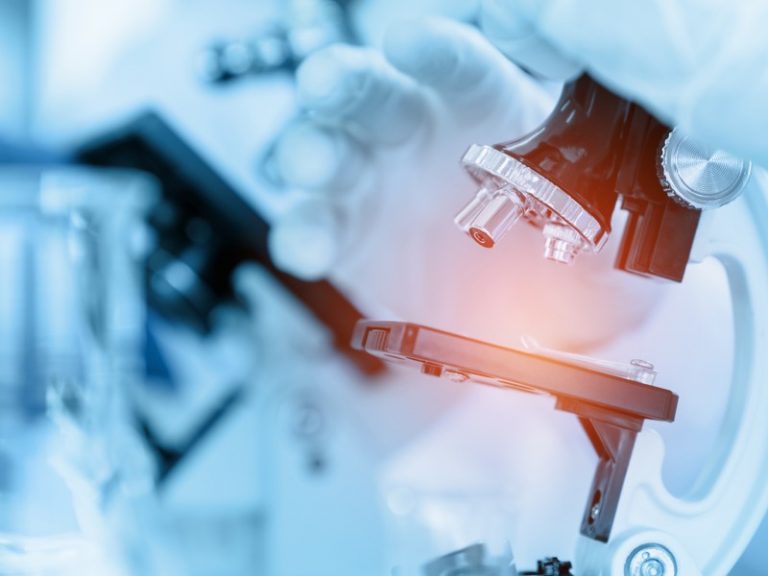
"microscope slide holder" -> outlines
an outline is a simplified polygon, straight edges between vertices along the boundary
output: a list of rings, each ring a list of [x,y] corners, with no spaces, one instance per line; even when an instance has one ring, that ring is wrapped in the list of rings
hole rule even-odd
[[[645,420],[673,422],[679,397],[671,391],[559,358],[495,345],[408,322],[384,322],[363,320],[357,323],[351,346],[389,362],[416,367],[426,374],[473,382],[532,393],[555,396],[556,408],[576,415],[599,457],[599,461],[581,526],[581,533],[592,540],[608,542],[636,437]]]

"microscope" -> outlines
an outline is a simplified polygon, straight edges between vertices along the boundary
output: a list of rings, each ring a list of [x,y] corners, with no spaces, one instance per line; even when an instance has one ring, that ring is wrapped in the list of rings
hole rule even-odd
[[[751,173],[751,163],[695,142],[676,129],[670,129],[637,104],[617,96],[585,74],[567,85],[550,118],[538,129],[520,139],[491,146],[471,146],[463,158],[463,164],[480,185],[479,191],[456,217],[456,224],[481,246],[491,249],[521,217],[542,230],[545,240],[545,258],[570,265],[581,252],[600,252],[611,232],[611,218],[618,199],[629,215],[615,267],[628,272],[682,282],[702,212],[733,202],[743,192]]]
[[[551,350],[506,348],[407,322],[359,321],[352,345],[388,362],[404,364],[432,376],[554,396],[556,409],[575,414],[599,459],[586,501],[574,563],[549,558],[538,563],[537,570],[519,572],[511,562],[491,563],[480,545],[451,553],[424,566],[429,576],[546,574],[665,576],[727,573],[768,506],[768,492],[759,481],[768,459],[768,450],[751,445],[766,426],[757,422],[754,403],[768,402],[763,384],[768,368],[757,349],[767,309],[754,296],[768,278],[765,264],[737,246],[727,231],[737,230],[766,247],[767,237],[754,220],[758,195],[742,194],[754,179],[751,163],[688,138],[681,130],[668,126],[636,102],[620,97],[585,73],[566,85],[550,117],[537,129],[519,139],[495,145],[471,145],[461,161],[480,189],[455,218],[456,225],[483,249],[493,248],[517,221],[524,220],[544,233],[544,256],[558,264],[572,265],[582,253],[598,253],[606,244],[617,204],[628,214],[615,265],[618,270],[681,284],[690,260],[710,256],[722,262],[732,291],[737,345],[731,396],[721,454],[714,455],[709,475],[691,498],[676,498],[666,489],[659,473],[664,454],[662,439],[642,426],[646,420],[674,422],[679,396],[656,385],[654,365],[639,359],[623,365]],[[753,475],[749,478],[733,476],[739,462]],[[744,447],[755,461],[747,464],[737,452]],[[730,534],[726,549],[722,534]]]

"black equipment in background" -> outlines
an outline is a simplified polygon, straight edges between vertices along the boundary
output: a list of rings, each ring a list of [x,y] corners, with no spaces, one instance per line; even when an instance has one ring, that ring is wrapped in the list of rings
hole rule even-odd
[[[86,143],[78,148],[74,155],[75,161],[86,165],[138,169],[154,175],[161,184],[162,198],[150,212],[148,222],[157,236],[157,246],[146,262],[146,287],[151,308],[166,318],[184,322],[206,332],[211,328],[211,313],[219,304],[236,301],[231,277],[238,266],[246,262],[255,262],[261,265],[289,292],[300,301],[332,333],[336,348],[350,358],[363,373],[373,375],[385,369],[382,361],[349,347],[356,322],[362,318],[360,311],[328,281],[305,282],[279,270],[270,257],[267,244],[269,225],[244,198],[155,112],[147,112],[123,127]]]

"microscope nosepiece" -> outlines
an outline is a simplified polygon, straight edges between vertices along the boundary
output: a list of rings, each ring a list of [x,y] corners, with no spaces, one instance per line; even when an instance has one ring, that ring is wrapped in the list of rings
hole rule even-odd
[[[574,198],[545,177],[516,159],[493,147],[472,145],[462,159],[465,167],[482,186],[475,196],[454,219],[457,226],[483,247],[492,248],[521,217],[541,228],[546,239],[545,255],[548,259],[570,264],[581,251],[597,252],[601,249],[607,237],[608,230]]]

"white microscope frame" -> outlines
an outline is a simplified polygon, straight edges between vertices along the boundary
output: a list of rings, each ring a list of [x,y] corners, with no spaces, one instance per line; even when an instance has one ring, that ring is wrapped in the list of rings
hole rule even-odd
[[[746,548],[768,508],[768,225],[768,176],[758,171],[747,190],[737,201],[711,212],[709,225],[701,230],[695,249],[697,259],[716,258],[722,265],[728,278],[734,322],[735,351],[730,395],[717,445],[693,495],[688,498],[674,497],[662,482],[663,442],[657,431],[646,429],[638,434],[613,526],[612,538],[607,544],[580,537],[574,565],[579,576],[634,576],[644,574],[663,576],[721,576],[728,573]],[[639,570],[643,563],[652,563],[647,572]]]

